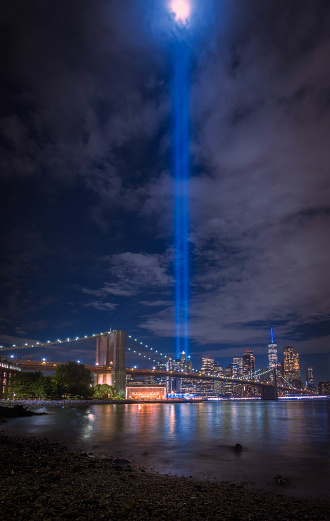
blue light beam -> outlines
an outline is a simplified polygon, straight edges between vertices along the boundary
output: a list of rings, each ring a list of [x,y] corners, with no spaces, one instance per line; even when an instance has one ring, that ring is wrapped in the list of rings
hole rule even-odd
[[[175,184],[175,269],[176,287],[175,291],[176,311],[176,357],[180,357],[182,349],[181,342],[183,337],[185,353],[188,353],[189,322],[189,217],[188,191],[189,171],[189,46],[184,40],[177,40],[175,47],[174,88],[174,162]]]

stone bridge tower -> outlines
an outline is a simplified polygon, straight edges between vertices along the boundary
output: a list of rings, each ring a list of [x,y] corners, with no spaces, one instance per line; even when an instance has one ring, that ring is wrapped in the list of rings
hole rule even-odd
[[[106,332],[97,336],[96,355],[96,365],[102,366],[111,367],[111,374],[98,375],[97,379],[97,383],[107,383],[115,388],[119,392],[125,393],[126,387],[125,353],[125,340],[126,332],[119,330],[115,330],[111,332]]]

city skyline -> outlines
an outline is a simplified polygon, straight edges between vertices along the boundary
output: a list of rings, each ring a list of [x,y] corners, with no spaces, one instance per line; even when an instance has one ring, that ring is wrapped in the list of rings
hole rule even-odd
[[[120,328],[165,351],[174,351],[176,328],[175,296],[173,126],[173,58],[180,29],[167,0],[93,3],[87,1],[47,2],[47,8],[20,0],[0,6],[3,31],[1,80],[3,87],[0,119],[1,189],[1,257],[0,344],[9,345]],[[329,212],[330,183],[328,174],[330,118],[328,64],[330,41],[330,7],[328,1],[256,2],[191,1],[190,18],[186,28],[191,56],[189,75],[190,144],[189,213],[189,353],[195,361],[209,353],[226,365],[243,350],[250,349],[267,367],[269,326],[274,326],[277,351],[290,344],[299,355],[302,369],[313,367],[315,380],[329,380],[330,359]]]

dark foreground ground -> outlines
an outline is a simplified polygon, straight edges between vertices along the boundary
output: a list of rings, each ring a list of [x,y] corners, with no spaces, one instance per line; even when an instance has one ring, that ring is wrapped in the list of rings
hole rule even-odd
[[[109,459],[95,459],[93,455],[73,453],[59,444],[45,440],[33,439],[0,433],[0,520],[28,520],[32,519],[45,521],[74,520],[115,520],[230,521],[281,521],[330,520],[330,503],[278,495],[272,495],[227,483],[217,483],[151,473],[138,466],[130,465],[127,460]]]

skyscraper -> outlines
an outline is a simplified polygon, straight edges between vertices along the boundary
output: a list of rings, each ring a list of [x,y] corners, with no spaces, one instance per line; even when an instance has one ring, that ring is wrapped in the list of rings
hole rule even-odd
[[[294,375],[294,379],[297,380],[301,380],[300,370],[299,355],[298,353],[293,353],[293,357]]]
[[[284,376],[287,380],[292,381],[290,380],[294,379],[295,374],[294,369],[293,347],[294,346],[283,346],[284,364]]]
[[[268,352],[269,368],[275,368],[277,367],[278,359],[277,348],[277,344],[274,343],[273,328],[271,328],[271,342],[268,346]]]
[[[215,364],[214,357],[209,355],[202,358],[202,366],[200,372],[205,375],[212,376],[214,375],[214,366]],[[214,381],[210,380],[203,380],[198,383],[198,389],[201,394],[205,396],[210,396],[214,395]]]
[[[216,396],[223,395],[225,391],[225,383],[221,381],[215,379],[214,384],[214,393]],[[222,367],[220,366],[219,365],[217,361],[215,361],[214,366],[214,375],[217,376],[223,376],[224,372]]]
[[[313,368],[311,367],[305,369],[306,379],[306,385],[307,389],[311,391],[315,391],[316,389],[313,376]]]
[[[237,358],[233,358],[233,365],[234,363],[237,367],[237,376],[243,376],[243,358],[241,357],[235,357]]]
[[[243,355],[243,370],[244,374],[247,378],[251,378],[252,374],[255,372],[256,368],[255,362],[255,358],[252,351],[251,350],[247,350]]]
[[[212,357],[209,355],[210,356],[202,357],[202,362],[201,373],[205,374],[206,375],[213,375],[214,373],[214,357]]]
[[[189,354],[187,362],[187,371],[188,373],[192,373],[193,371],[193,365]]]
[[[186,372],[187,359],[186,358],[185,351],[182,351],[181,358],[181,371]]]

